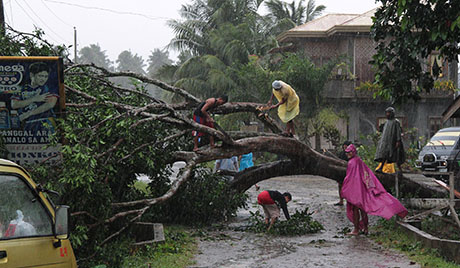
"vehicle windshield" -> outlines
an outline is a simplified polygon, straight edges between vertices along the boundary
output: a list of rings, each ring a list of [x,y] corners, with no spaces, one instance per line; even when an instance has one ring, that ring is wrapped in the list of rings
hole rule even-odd
[[[39,201],[30,188],[21,178],[15,176],[2,174],[0,177],[0,188],[2,192],[0,195],[0,240],[13,238],[37,236],[51,235],[53,234],[51,220],[42,203]]]
[[[429,146],[439,146],[443,147],[454,146],[460,135],[460,132],[438,132],[433,136],[427,144]]]

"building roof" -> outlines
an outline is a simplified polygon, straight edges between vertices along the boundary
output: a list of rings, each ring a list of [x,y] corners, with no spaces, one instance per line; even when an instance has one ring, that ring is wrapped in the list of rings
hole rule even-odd
[[[328,14],[319,18],[306,23],[289,30],[281,34],[277,38],[279,42],[289,42],[296,38],[319,37],[328,37],[339,32],[369,32],[373,22],[371,17],[375,14],[376,8],[362,14]]]

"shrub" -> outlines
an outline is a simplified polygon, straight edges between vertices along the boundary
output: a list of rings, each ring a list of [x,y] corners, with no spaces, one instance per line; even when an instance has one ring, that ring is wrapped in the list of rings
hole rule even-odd
[[[292,215],[290,220],[284,221],[276,221],[272,227],[269,232],[270,234],[288,236],[301,235],[320,232],[319,231],[325,229],[320,222],[313,220],[311,216],[314,213],[308,212],[308,208],[303,209],[305,210],[300,211],[296,210],[296,212]],[[267,228],[264,217],[258,210],[254,214],[252,211],[249,220],[250,226],[247,230],[252,232],[261,233],[266,232]]]
[[[149,215],[154,221],[178,223],[195,226],[206,224],[223,220],[235,214],[238,208],[246,206],[247,194],[235,194],[229,185],[227,179],[211,172],[207,169],[197,168],[194,172],[193,176],[185,183],[181,187],[177,193],[170,199],[159,206],[153,208]],[[162,194],[155,190],[161,188],[157,184],[149,186],[154,196]]]

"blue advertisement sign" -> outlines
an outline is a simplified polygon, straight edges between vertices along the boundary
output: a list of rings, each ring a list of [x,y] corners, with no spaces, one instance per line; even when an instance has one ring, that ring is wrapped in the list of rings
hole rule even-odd
[[[8,158],[21,164],[40,161],[51,156],[53,152],[49,148],[45,148],[49,143],[49,138],[56,130],[56,119],[65,107],[65,99],[63,87],[62,59],[55,57],[0,57],[0,132],[9,152]]]

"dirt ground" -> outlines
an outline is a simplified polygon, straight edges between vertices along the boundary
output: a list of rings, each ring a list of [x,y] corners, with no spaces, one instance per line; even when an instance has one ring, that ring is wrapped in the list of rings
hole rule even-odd
[[[313,218],[323,224],[325,230],[319,233],[293,237],[278,237],[269,235],[235,231],[231,229],[227,230],[211,231],[200,239],[198,253],[195,258],[196,264],[192,267],[209,268],[242,268],[301,267],[362,267],[391,268],[420,267],[420,265],[413,263],[404,255],[394,251],[383,248],[365,236],[349,237],[342,234],[345,227],[352,228],[352,225],[346,217],[346,207],[333,206],[338,200],[337,182],[316,176],[294,176],[274,178],[260,183],[260,190],[256,191],[253,186],[248,192],[250,196],[248,210],[240,210],[237,217],[228,223],[228,227],[246,226],[250,211],[255,211],[259,209],[256,199],[258,193],[263,190],[277,190],[281,192],[290,191],[294,200],[287,205],[291,214],[297,209],[302,209],[308,206],[310,211],[315,211]],[[370,225],[374,225],[378,218],[370,215]],[[284,214],[280,217],[284,221]]]

